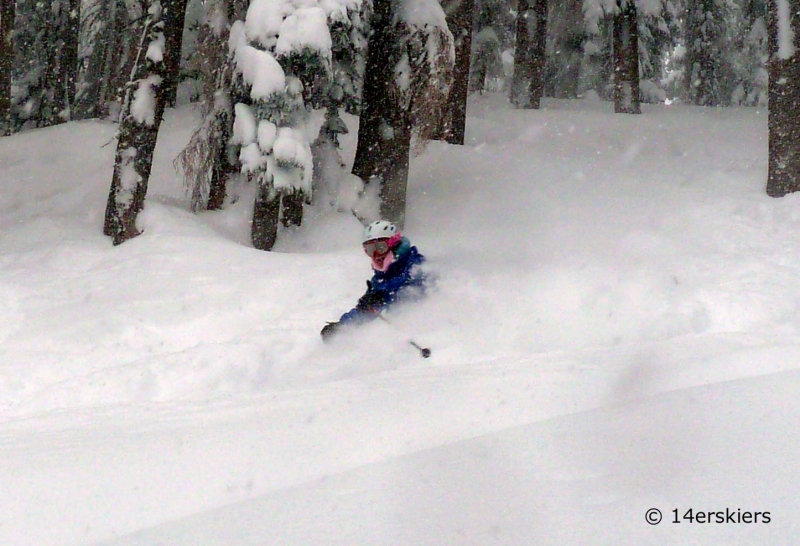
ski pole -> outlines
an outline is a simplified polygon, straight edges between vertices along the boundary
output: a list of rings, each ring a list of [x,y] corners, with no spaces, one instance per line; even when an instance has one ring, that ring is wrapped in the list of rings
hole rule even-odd
[[[378,318],[382,320],[396,331],[404,336],[410,345],[411,345],[418,350],[423,358],[428,358],[431,354],[430,348],[420,346],[411,338],[401,331],[390,321],[381,314],[378,314]]]

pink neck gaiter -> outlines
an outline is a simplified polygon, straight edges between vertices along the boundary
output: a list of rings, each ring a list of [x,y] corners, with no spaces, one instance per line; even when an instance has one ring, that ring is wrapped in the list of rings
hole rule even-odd
[[[372,268],[377,271],[385,272],[394,261],[394,253],[390,251],[383,257],[372,257]]]

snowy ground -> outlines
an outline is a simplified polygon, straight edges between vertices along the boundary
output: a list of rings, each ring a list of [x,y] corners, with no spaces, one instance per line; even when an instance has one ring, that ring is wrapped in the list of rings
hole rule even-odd
[[[263,254],[247,245],[251,189],[237,188],[240,200],[223,212],[192,215],[171,162],[193,129],[191,110],[170,113],[161,133],[141,236],[116,248],[100,233],[114,150],[112,124],[86,121],[0,139],[0,545],[362,545],[793,544],[798,536],[800,423],[800,197],[766,198],[766,111],[649,106],[641,116],[612,115],[610,105],[587,101],[548,101],[543,111],[511,111],[501,96],[473,97],[464,148],[433,142],[412,163],[406,233],[438,269],[439,283],[427,301],[394,314],[398,326],[434,351],[426,361],[385,323],[371,324],[324,347],[317,336],[322,325],[349,308],[363,290],[370,267],[358,244],[360,224],[352,217],[311,208],[303,228],[282,234],[277,251]],[[693,523],[681,518],[688,510],[723,513],[726,523]],[[653,507],[664,513],[660,526],[648,525],[644,514]],[[761,512],[758,524],[741,521],[747,512]],[[352,158],[355,130],[344,145]]]

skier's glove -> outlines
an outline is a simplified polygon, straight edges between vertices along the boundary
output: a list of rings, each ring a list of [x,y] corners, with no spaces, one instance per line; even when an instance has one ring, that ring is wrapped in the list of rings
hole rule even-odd
[[[356,307],[362,311],[367,311],[377,313],[379,309],[384,303],[384,296],[378,292],[368,292],[360,298]]]
[[[330,338],[336,331],[340,325],[338,322],[328,322],[323,328],[320,333],[323,340],[324,341]]]

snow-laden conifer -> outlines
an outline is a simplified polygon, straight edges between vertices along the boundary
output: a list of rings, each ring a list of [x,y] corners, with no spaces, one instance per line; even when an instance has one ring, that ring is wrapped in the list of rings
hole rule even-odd
[[[370,3],[357,0],[294,1],[290,0],[254,0],[249,6],[245,20],[235,22],[231,27],[229,45],[234,64],[234,89],[240,100],[234,106],[235,118],[231,143],[239,147],[238,159],[242,170],[257,186],[251,238],[255,247],[268,250],[274,245],[281,208],[285,225],[297,225],[301,222],[303,204],[312,198],[314,183],[314,164],[311,145],[316,136],[307,125],[310,108],[327,107],[326,127],[344,127],[338,117],[339,107],[354,108],[360,93]]]
[[[41,127],[62,123],[71,119],[75,101],[78,66],[78,51],[81,5],[79,0],[17,0],[12,43],[16,44],[12,75],[14,80],[11,115],[13,128],[18,129],[25,127]]]
[[[635,30],[638,40],[638,101],[649,103],[663,103],[666,98],[665,83],[664,60],[678,42],[680,32],[678,26],[679,13],[672,0],[636,0],[634,4],[636,13],[636,25]],[[584,55],[580,87],[582,93],[595,92],[604,99],[612,99],[614,90],[614,78],[616,71],[612,56],[613,42],[613,19],[620,14],[620,3],[615,0],[584,0],[583,7],[587,36],[583,45]]]

